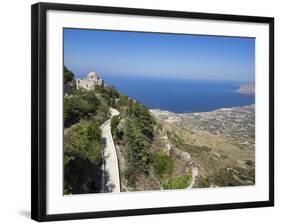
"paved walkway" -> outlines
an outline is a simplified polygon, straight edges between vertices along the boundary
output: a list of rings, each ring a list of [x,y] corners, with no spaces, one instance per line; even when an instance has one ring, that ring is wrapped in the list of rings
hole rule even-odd
[[[116,109],[112,108],[110,109],[111,117],[111,118],[104,123],[100,128],[102,132],[102,137],[105,143],[104,154],[104,164],[103,181],[102,192],[120,192],[120,184],[119,169],[117,155],[116,149],[114,143],[111,132],[111,119],[112,117],[120,114]]]

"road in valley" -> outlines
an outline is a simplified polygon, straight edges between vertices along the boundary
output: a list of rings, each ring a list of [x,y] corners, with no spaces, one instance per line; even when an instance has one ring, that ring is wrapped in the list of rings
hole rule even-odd
[[[107,121],[103,123],[100,128],[102,132],[102,137],[105,143],[105,146],[103,154],[104,161],[103,168],[103,182],[101,191],[104,192],[120,192],[120,183],[119,168],[117,154],[114,142],[112,137],[111,130],[111,119],[112,117],[120,114],[116,109],[112,108],[110,108],[111,118],[107,120]]]

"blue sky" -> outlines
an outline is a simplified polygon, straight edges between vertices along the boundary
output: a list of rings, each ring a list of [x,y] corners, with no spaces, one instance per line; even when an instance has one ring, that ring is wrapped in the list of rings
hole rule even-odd
[[[94,71],[103,76],[113,76],[158,78],[186,79],[205,80],[220,80],[246,82],[254,80],[255,66],[255,39],[251,38],[239,38],[208,36],[192,35],[131,32],[106,31],[98,30],[70,29],[64,29],[64,64],[78,77],[85,77],[90,71]]]

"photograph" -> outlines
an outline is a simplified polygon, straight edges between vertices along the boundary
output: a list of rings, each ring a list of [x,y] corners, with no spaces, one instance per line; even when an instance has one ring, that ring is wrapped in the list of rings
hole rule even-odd
[[[167,33],[71,28],[64,27],[63,32],[63,66],[62,70],[63,82],[63,188],[64,195],[98,193],[110,193],[145,191],[188,190],[199,188],[240,187],[255,185],[255,37],[222,36],[178,33]]]

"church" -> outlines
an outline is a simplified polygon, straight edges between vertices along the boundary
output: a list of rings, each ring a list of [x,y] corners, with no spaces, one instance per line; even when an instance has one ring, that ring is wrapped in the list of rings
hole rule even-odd
[[[96,86],[100,86],[103,87],[104,85],[104,81],[94,72],[90,72],[87,76],[87,78],[85,79],[76,79],[76,89],[82,89],[91,90],[95,89]]]

